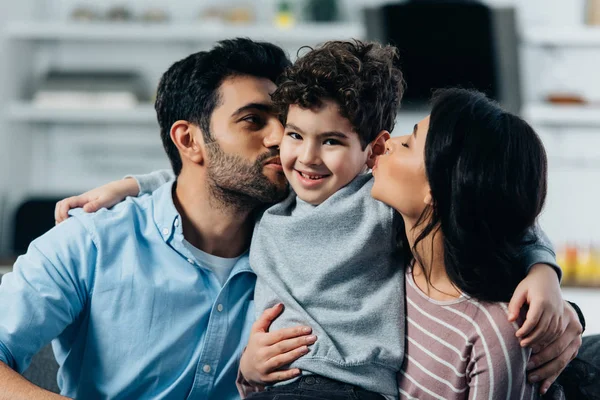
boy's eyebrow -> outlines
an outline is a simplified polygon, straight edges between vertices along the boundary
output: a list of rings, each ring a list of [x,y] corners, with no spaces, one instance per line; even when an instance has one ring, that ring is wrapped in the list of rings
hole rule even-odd
[[[324,132],[317,135],[319,138],[324,137],[336,137],[344,139],[347,139],[348,137],[347,135],[341,132],[337,131],[331,131],[327,132]]]
[[[268,103],[250,103],[241,107],[235,111],[232,115],[232,117],[234,117],[238,116],[244,112],[251,110],[255,110],[262,111],[268,113],[275,113],[275,109],[273,105]]]
[[[347,135],[341,132],[337,131],[329,131],[327,132],[323,132],[318,134],[317,136],[318,138],[325,137],[336,137],[344,139],[347,139],[348,137]],[[287,123],[285,128],[291,129],[298,132],[299,133],[304,133],[301,129],[293,124],[289,123]]]

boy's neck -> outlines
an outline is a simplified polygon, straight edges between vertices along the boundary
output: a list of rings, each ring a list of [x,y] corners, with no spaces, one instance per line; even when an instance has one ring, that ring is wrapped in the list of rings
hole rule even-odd
[[[173,196],[174,204],[181,216],[184,238],[195,247],[207,253],[224,258],[232,258],[243,254],[249,247],[254,221],[251,217],[252,210],[241,210],[232,208],[222,204],[214,204],[219,201],[211,195],[206,180],[204,184],[198,184],[198,176],[189,176],[182,171],[177,180]]]

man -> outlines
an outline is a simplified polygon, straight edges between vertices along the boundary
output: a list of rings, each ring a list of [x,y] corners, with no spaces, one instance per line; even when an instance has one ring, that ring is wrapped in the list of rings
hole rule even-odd
[[[153,399],[229,399],[238,397],[235,383],[240,353],[247,339],[253,317],[252,302],[255,277],[249,267],[247,253],[253,225],[253,210],[283,198],[288,188],[278,160],[278,146],[283,129],[271,105],[270,93],[276,88],[274,82],[289,62],[283,51],[274,45],[240,39],[222,42],[210,51],[194,54],[174,64],[163,76],[158,88],[156,107],[163,143],[178,178],[175,184],[165,186],[151,196],[127,201],[109,211],[87,214],[79,212],[32,243],[27,253],[16,261],[13,272],[4,277],[0,292],[0,399],[61,398],[34,386],[18,375],[26,369],[33,355],[51,340],[60,367],[58,378],[61,394],[70,398]],[[228,271],[217,279],[208,270]]]
[[[112,209],[90,214],[75,211],[72,217],[32,243],[28,253],[17,261],[13,273],[6,276],[0,289],[0,375],[0,398],[54,398],[17,375],[26,368],[32,355],[52,339],[60,369],[58,378],[63,396],[91,399],[96,398],[180,398],[225,399],[237,397],[234,383],[239,358],[253,320],[252,299],[254,277],[248,265],[246,252],[251,236],[254,211],[280,199],[287,192],[276,150],[284,130],[272,108],[269,94],[275,89],[275,79],[290,62],[277,46],[239,39],[223,42],[211,51],[194,54],[170,67],[159,84],[156,106],[163,142],[178,180],[162,187],[150,196],[129,200]],[[564,367],[563,362],[575,354],[567,350],[576,334],[564,335],[543,361],[560,356],[542,376],[548,377]],[[276,315],[276,310],[253,327],[264,332],[266,342],[279,343],[281,339],[308,334],[305,326],[267,334],[268,321]],[[302,338],[285,342],[291,350],[300,346]],[[567,320],[576,332],[577,318],[567,313]]]

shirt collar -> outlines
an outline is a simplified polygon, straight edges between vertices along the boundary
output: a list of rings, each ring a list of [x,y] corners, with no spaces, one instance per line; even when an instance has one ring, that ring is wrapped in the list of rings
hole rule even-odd
[[[173,192],[176,181],[163,185],[152,193],[153,199],[153,213],[154,221],[164,241],[169,242],[174,236],[180,238],[183,244],[183,234],[181,218],[173,202]],[[241,272],[253,272],[250,267],[248,260],[248,250],[241,257],[232,270],[230,276],[234,275]]]
[[[181,218],[173,202],[173,190],[176,180],[163,185],[153,192],[153,213],[154,221],[164,241],[168,241],[172,238],[174,234],[178,233],[182,235]]]

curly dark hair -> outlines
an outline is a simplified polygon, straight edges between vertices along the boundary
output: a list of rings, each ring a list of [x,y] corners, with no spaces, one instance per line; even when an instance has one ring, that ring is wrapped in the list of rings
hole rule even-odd
[[[338,104],[341,115],[348,119],[359,136],[363,149],[383,130],[393,131],[395,119],[404,90],[404,83],[402,73],[396,65],[398,60],[398,50],[394,47],[373,42],[355,41],[330,41],[314,49],[305,46],[309,51],[298,58],[294,64],[286,70],[279,80],[279,88],[271,95],[285,122],[289,106],[294,104],[306,109],[320,108],[323,100],[333,100]]]

